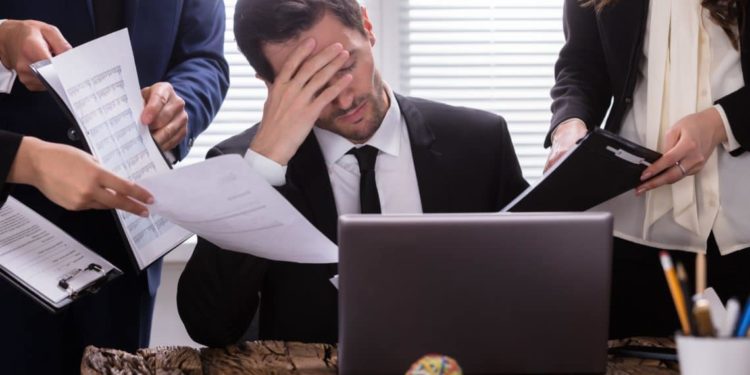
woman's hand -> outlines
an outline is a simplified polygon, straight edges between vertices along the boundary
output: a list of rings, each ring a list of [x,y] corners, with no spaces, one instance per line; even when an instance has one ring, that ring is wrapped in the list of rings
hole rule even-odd
[[[635,190],[638,195],[667,184],[671,184],[689,175],[694,175],[700,171],[718,145],[727,140],[727,135],[720,114],[716,108],[712,107],[703,111],[689,115],[679,120],[665,133],[663,149],[667,150],[660,159],[655,162],[644,171],[641,177],[641,181],[646,181]]]
[[[576,143],[579,140],[587,134],[588,130],[584,122],[578,119],[571,119],[559,124],[555,129],[552,135],[552,144],[550,154],[544,168],[544,172],[556,164],[562,156],[566,154]]]

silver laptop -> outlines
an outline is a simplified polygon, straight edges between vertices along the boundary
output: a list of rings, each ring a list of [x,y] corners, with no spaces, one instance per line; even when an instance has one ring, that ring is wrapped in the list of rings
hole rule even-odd
[[[606,213],[547,213],[515,214],[463,214],[391,216],[383,215],[344,215],[339,220],[339,369],[341,374],[403,374],[422,355],[436,353],[454,357],[466,374],[482,373],[496,374],[604,373],[606,368],[612,236],[612,216]]]

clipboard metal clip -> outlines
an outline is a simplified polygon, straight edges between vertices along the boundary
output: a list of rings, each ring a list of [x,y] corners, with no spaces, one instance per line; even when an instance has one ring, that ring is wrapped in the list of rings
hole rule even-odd
[[[86,268],[79,268],[71,271],[58,281],[58,287],[68,292],[71,298],[76,298],[79,294],[92,286],[92,283],[88,283],[84,285],[79,289],[72,289],[70,284],[72,280],[84,274],[84,272],[91,271],[91,272],[100,273],[102,272],[102,267],[98,264],[94,263],[90,263]]]
[[[629,162],[633,164],[640,165],[650,166],[652,163],[647,162],[644,158],[634,155],[626,151],[621,149],[617,149],[611,146],[606,146],[606,149],[611,152],[617,157]]]

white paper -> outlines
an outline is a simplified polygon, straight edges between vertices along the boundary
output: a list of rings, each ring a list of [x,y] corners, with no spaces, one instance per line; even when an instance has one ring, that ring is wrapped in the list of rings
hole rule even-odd
[[[339,275],[336,275],[329,280],[333,285],[334,285],[336,289],[339,289]]]
[[[147,127],[140,123],[140,115],[144,106],[127,29],[123,29],[80,46],[53,58],[48,66],[41,66],[38,70],[68,106],[80,127],[94,157],[109,170],[122,177],[132,180],[138,180],[170,169],[152,138]],[[191,236],[189,232],[156,215],[144,218],[119,210],[117,214],[130,246],[141,269],[148,265]]]
[[[10,197],[0,209],[0,266],[15,279],[56,308],[70,302],[68,291],[58,286],[59,281],[67,276],[76,275],[69,279],[70,290],[78,290],[105,275],[115,267],[104,259],[81,244],[44,218],[12,197]],[[101,270],[97,272],[80,272],[92,263],[100,266]]]
[[[156,201],[149,209],[224,249],[246,253],[272,260],[303,263],[334,263],[338,261],[338,248],[311,224],[277,191],[251,168],[240,155],[226,155],[209,159],[203,162],[174,170],[140,180],[139,183],[154,195]]]

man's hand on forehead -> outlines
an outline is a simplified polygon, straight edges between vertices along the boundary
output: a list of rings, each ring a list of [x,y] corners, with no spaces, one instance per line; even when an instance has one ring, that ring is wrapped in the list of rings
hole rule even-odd
[[[252,150],[285,166],[310,132],[324,108],[334,100],[349,85],[353,78],[350,73],[334,79],[336,75],[349,58],[349,52],[344,50],[340,43],[335,43],[315,53],[316,41],[310,37],[298,45],[284,62],[273,84],[268,85],[269,94],[264,107],[263,117],[257,133],[250,146]]]

